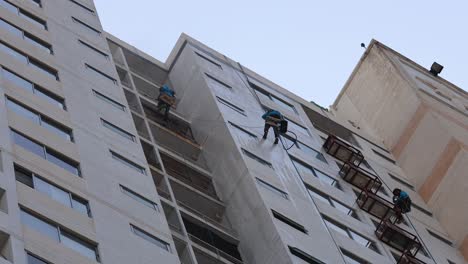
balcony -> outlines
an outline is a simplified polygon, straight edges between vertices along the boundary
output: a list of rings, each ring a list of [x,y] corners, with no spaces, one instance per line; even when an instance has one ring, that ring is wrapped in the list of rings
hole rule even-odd
[[[205,194],[217,200],[219,200],[214,187],[211,177],[180,161],[175,158],[168,155],[160,151],[160,155],[163,162],[164,167],[168,175],[179,181],[184,183]]]
[[[194,161],[198,161],[201,151],[201,147],[197,142],[194,137],[189,123],[172,111],[170,113],[168,122],[164,121],[164,117],[162,113],[158,111],[156,105],[145,100],[141,100],[144,112],[148,120],[150,130],[158,144],[184,157]]]
[[[224,235],[203,225],[202,223],[198,223],[195,219],[192,219],[185,215],[182,216],[183,220],[190,239],[197,246],[199,250],[205,249],[205,252],[220,260],[224,263],[242,264],[243,262],[239,252],[237,248],[238,241],[230,237]]]
[[[339,173],[343,179],[352,185],[362,190],[367,190],[373,193],[377,193],[377,192],[382,185],[382,183],[377,177],[370,174],[364,170],[350,163],[344,163],[341,168]]]
[[[397,214],[394,208],[394,204],[375,194],[367,190],[363,190],[357,199],[357,203],[360,208],[370,214],[376,217],[381,220],[386,220],[390,221],[393,225],[397,219]]]
[[[358,167],[362,161],[363,161],[364,157],[360,151],[356,148],[347,143],[333,135],[329,135],[323,146],[327,153],[332,156],[341,161],[350,163]]]
[[[421,260],[418,259],[408,254],[405,253],[404,252],[398,261],[397,264],[427,264]]]
[[[421,248],[422,246],[418,238],[414,235],[383,219],[380,224],[377,228],[375,232],[376,236],[383,242],[397,250],[402,251],[400,252],[405,252],[411,256],[415,256]]]

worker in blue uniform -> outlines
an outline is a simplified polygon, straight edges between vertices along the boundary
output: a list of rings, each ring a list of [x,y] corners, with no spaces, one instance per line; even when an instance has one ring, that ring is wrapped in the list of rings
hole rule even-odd
[[[269,109],[267,112],[262,115],[262,117],[265,121],[264,132],[263,139],[266,139],[270,128],[273,128],[275,139],[274,144],[278,144],[279,138],[279,127],[280,123],[283,118],[282,114],[278,111],[277,110]]]
[[[164,110],[164,121],[168,121],[169,112],[171,105],[166,98],[168,97],[176,99],[175,98],[175,91],[170,88],[167,84],[165,84],[159,89],[158,104],[157,110],[159,111]]]
[[[395,208],[397,212],[397,223],[400,223],[403,219],[403,214],[405,214],[411,211],[411,206],[412,202],[408,194],[400,189],[396,188],[395,188],[392,193],[393,193],[393,202],[395,206]]]

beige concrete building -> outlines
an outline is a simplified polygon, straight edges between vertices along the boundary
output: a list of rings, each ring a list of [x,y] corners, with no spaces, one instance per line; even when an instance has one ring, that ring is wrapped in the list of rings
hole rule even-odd
[[[466,194],[468,187],[468,98],[467,92],[438,76],[437,72],[431,73],[430,68],[426,69],[395,51],[376,41],[372,41],[362,58],[332,107],[334,112],[343,120],[351,122],[362,130],[382,139],[382,143],[390,149],[396,162],[406,174],[409,180],[430,208],[467,259],[468,257],[468,198]]]
[[[440,148],[449,154],[435,171],[448,171],[449,176],[414,176],[408,163],[413,152],[411,132],[379,133],[380,124],[359,116],[359,105],[349,97],[346,106],[353,107],[349,117],[337,110],[337,115],[305,100],[186,35],[182,35],[165,63],[153,58],[103,30],[91,0],[0,0],[0,264],[84,264],[89,263],[136,264],[235,264],[374,263],[379,264],[466,263],[459,249],[462,240],[432,214],[426,200],[437,215],[437,202],[431,199],[454,173],[452,163],[465,165],[460,159],[462,136],[448,118],[435,124],[452,131],[449,147]],[[261,117],[267,107],[280,110],[288,122],[288,133],[281,134],[281,144],[273,145],[272,132],[266,140],[262,139],[264,121]],[[413,209],[399,225],[395,221],[396,212],[391,201],[391,190],[396,187],[406,190],[413,200]],[[177,100],[166,123],[158,109],[159,87],[169,84],[177,92]],[[426,115],[445,111],[434,106],[421,108],[418,122],[424,125]],[[398,143],[397,133],[409,134],[407,143]],[[401,148],[398,155],[390,153],[395,149],[389,142]],[[397,127],[392,115],[387,122]],[[454,94],[463,94],[460,90],[452,89]]]

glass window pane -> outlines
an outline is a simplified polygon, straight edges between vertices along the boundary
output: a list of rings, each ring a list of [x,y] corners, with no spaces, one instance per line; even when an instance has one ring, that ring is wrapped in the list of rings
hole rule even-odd
[[[325,222],[328,228],[330,228],[348,237],[349,237],[349,235],[347,231],[345,230],[347,229],[342,228],[342,227],[335,224],[327,220],[325,220]]]
[[[62,243],[68,247],[82,254],[83,255],[95,260],[98,260],[97,255],[95,250],[95,246],[92,245],[72,235],[62,231],[60,237]]]
[[[39,115],[36,114],[19,104],[7,98],[7,107],[11,110],[15,112],[17,114],[29,119],[35,123],[39,124],[40,123],[39,119],[40,121]]]
[[[317,199],[324,202],[328,204],[330,204],[330,200],[325,196],[319,193],[314,191],[309,188],[307,188],[307,189],[309,193],[312,197],[313,198]]]
[[[28,253],[27,256],[27,264],[49,264],[49,263],[42,260]]]
[[[114,125],[103,119],[101,119],[103,126],[125,138],[131,141],[135,141],[135,137],[131,134],[120,128]]]
[[[64,169],[74,174],[79,176],[80,175],[78,166],[70,163],[63,158],[57,153],[55,151],[47,150],[47,160]]]
[[[72,141],[71,134],[69,131],[66,131],[60,127],[54,124],[50,121],[46,119],[42,119],[42,121],[41,125],[52,132],[65,139],[69,141]]]
[[[48,54],[52,53],[52,49],[51,49],[50,45],[47,44],[33,36],[27,33],[24,34],[24,39],[33,45],[37,47],[45,52],[50,53]]]
[[[354,240],[360,244],[367,247],[371,241],[370,241],[366,238],[362,236],[351,230],[349,230],[350,233],[353,240]]]
[[[137,228],[133,226],[131,226],[134,233],[138,236],[160,247],[165,250],[170,252],[170,248],[169,244],[149,234],[144,231]]]
[[[2,74],[3,72],[3,77],[9,81],[27,90],[32,91],[33,89],[33,85],[32,83],[13,73],[5,69],[3,69]]]
[[[142,167],[136,164],[131,161],[130,161],[123,157],[111,151],[112,157],[116,160],[129,167],[141,173],[146,175],[146,170]]]
[[[2,43],[0,43],[0,50],[14,57],[20,61],[27,63],[28,61],[27,57],[13,49],[7,46]]]
[[[51,238],[57,242],[59,242],[59,240],[58,231],[56,227],[34,216],[29,213],[22,210],[21,210],[20,214],[21,222],[31,228]]]
[[[21,135],[14,131],[12,131],[13,141],[18,145],[28,150],[33,153],[42,157],[43,158],[45,158],[44,148],[40,145]]]
[[[31,66],[48,75],[52,78],[58,80],[58,76],[57,71],[42,63],[30,58],[29,63]]]
[[[72,199],[72,205],[73,209],[74,209],[79,212],[84,214],[90,216],[89,211],[88,202],[78,198],[74,197]]]
[[[39,191],[44,193],[51,197],[53,199],[63,204],[68,207],[71,207],[70,198],[69,193],[58,188],[41,179],[37,177],[34,177],[34,188]]]
[[[300,149],[306,153],[310,154],[310,155],[315,157],[317,159],[325,163],[327,163],[327,162],[324,156],[319,152],[311,148],[310,147],[299,142],[298,141],[299,147]]]
[[[137,194],[129,189],[123,186],[121,186],[123,192],[130,197],[143,204],[146,206],[156,210],[158,210],[158,208],[156,204],[148,199],[141,196],[142,195]]]
[[[50,103],[58,106],[62,109],[65,109],[64,100],[50,93],[38,88],[36,85],[34,88],[34,93],[48,101]]]
[[[323,182],[329,185],[334,186],[336,182],[334,179],[327,175],[317,170],[314,170],[316,176]]]
[[[22,38],[23,36],[23,31],[1,19],[0,20],[0,27],[4,29],[17,36]]]
[[[18,14],[18,8],[10,3],[4,0],[0,0],[0,6],[1,6],[12,12],[16,14]]]
[[[346,214],[349,214],[352,209],[332,199],[332,203],[335,208]]]
[[[94,93],[96,97],[111,105],[120,110],[125,111],[125,106],[115,101],[100,93],[93,90]]]
[[[15,166],[15,176],[16,180],[32,188],[34,188],[33,180],[33,176],[32,173],[19,167]]]
[[[292,160],[293,164],[300,175],[303,176],[307,174],[313,174],[313,172],[311,168],[305,165],[304,164],[293,159]]]
[[[24,10],[20,10],[19,15],[24,18],[33,24],[34,24],[41,28],[46,30],[47,29],[46,24],[46,22],[25,11]]]

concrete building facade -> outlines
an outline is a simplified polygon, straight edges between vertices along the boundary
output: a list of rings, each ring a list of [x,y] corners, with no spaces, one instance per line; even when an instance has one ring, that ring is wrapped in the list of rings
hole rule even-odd
[[[102,30],[93,1],[74,0],[0,0],[0,232],[0,263],[68,263],[182,263],[186,264],[257,263],[466,263],[457,247],[460,240],[450,240],[451,232],[430,213],[430,191],[422,192],[410,187],[412,181],[421,185],[426,181],[410,178],[407,168],[394,161],[398,156],[387,142],[393,136],[380,134],[372,122],[359,120],[366,129],[358,129],[341,117],[305,100],[186,35],[181,36],[167,60],[161,62]],[[263,122],[261,115],[269,108],[279,109],[288,121],[289,133],[282,135],[280,145],[273,145],[272,131],[267,140],[262,140]],[[390,190],[396,187],[404,189],[413,199],[414,207],[401,224],[395,224]],[[176,91],[177,101],[167,123],[157,109],[158,87],[167,83]],[[452,159],[459,159],[458,152],[450,148]],[[401,153],[415,150],[402,148]]]
[[[392,153],[396,161],[414,185],[415,188],[462,252],[468,259],[468,198],[466,194],[468,187],[468,93],[454,85],[377,41],[372,41],[364,55],[332,107],[333,111],[344,121],[348,120],[363,130],[380,138]]]

